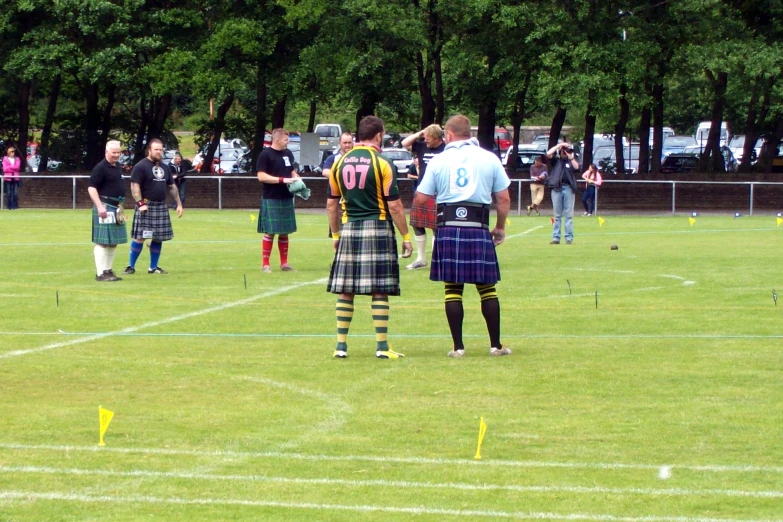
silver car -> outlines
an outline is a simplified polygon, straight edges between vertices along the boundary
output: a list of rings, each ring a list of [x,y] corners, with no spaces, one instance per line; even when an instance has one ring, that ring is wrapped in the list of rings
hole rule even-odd
[[[408,150],[396,148],[382,148],[382,155],[393,162],[397,170],[398,175],[406,175],[410,172],[410,168],[413,163],[413,156]]]

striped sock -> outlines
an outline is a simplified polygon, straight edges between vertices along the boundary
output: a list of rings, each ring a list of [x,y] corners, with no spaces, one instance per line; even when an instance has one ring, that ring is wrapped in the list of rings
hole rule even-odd
[[[445,310],[453,342],[453,346],[454,350],[464,350],[464,346],[462,336],[462,329],[464,317],[463,298],[464,284],[447,282],[445,285]]]
[[[389,351],[387,339],[389,314],[389,307],[388,296],[373,296],[371,305],[373,324],[375,329],[377,346],[377,351]]]
[[[130,253],[129,266],[134,267],[143,249],[144,243],[142,242],[138,242],[134,240],[130,245]]]
[[[152,241],[149,248],[150,250],[150,271],[158,267],[158,262],[161,254],[162,246],[162,242],[158,241]]]
[[[341,351],[347,351],[347,337],[354,310],[354,305],[352,300],[349,300],[338,298],[335,309],[336,313],[337,337],[337,343],[336,350]]]
[[[280,258],[280,262],[281,266],[288,264],[289,236],[287,235],[278,235],[278,247]]]
[[[263,238],[262,245],[262,266],[269,266],[269,262],[272,249],[274,236],[270,236],[265,234]]]
[[[481,302],[481,311],[486,323],[490,340],[490,346],[494,348],[501,348],[500,337],[500,310],[499,301],[495,285],[484,285],[478,284],[476,287],[479,293]]]

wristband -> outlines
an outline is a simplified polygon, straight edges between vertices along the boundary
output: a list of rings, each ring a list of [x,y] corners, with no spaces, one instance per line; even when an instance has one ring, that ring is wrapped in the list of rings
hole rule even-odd
[[[279,184],[283,184],[284,183],[284,179],[283,177],[279,177],[278,180]]]
[[[405,242],[410,242],[410,235],[408,232],[407,234],[403,234],[402,239]]]
[[[340,235],[339,233],[332,233],[332,239],[337,240],[339,239]]]
[[[147,204],[147,200],[145,199],[143,199],[136,202],[136,208],[139,208],[146,205]]]

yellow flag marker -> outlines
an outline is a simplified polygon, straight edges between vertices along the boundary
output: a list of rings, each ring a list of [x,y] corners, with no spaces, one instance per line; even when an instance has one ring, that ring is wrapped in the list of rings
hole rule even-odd
[[[691,227],[693,226],[696,221],[696,219],[691,217],[689,217],[689,223]]]
[[[506,226],[510,226],[511,225],[511,221],[508,217],[506,220]]]
[[[602,225],[606,222],[605,221],[603,218],[599,217],[598,216],[598,220],[599,226],[604,226]]]
[[[783,218],[779,217],[775,219],[778,227],[780,227],[781,224],[783,224]]]
[[[256,218],[256,216],[255,215],[251,213],[250,216],[250,218],[251,222],[255,222]]]
[[[487,427],[484,421],[483,417],[480,417],[480,425],[477,450],[476,454],[474,458],[477,460],[481,460],[480,450]]]
[[[110,411],[99,406],[99,427],[100,431],[99,440],[99,446],[105,446],[104,439],[104,435],[106,432],[113,417],[114,413]]]

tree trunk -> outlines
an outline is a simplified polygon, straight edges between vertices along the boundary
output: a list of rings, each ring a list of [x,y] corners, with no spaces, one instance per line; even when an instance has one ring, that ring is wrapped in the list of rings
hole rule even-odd
[[[252,160],[251,171],[255,173],[255,167],[257,163],[257,159],[264,147],[264,138],[266,131],[267,120],[266,119],[266,108],[267,88],[263,66],[259,64],[256,77],[256,106],[255,131],[251,156]]]
[[[433,72],[432,71],[432,64],[431,59],[425,66],[423,55],[421,51],[417,51],[416,56],[416,64],[418,87],[421,105],[421,111],[420,128],[425,128],[433,122],[435,118],[435,101],[432,94],[431,84]]]
[[[768,140],[765,147],[762,148],[765,150],[765,174],[772,174],[773,160],[777,155],[778,145],[783,137],[783,117],[778,119],[778,123],[775,130]]]
[[[441,53],[441,46],[436,51],[433,56],[435,80],[435,95],[436,105],[435,122],[443,126],[445,119],[445,111],[444,92],[442,68]],[[439,31],[440,34],[443,31]]]
[[[275,104],[272,114],[272,128],[275,129],[280,128],[284,128],[285,126],[287,96],[283,95]]]
[[[164,133],[165,123],[169,115],[171,107],[172,97],[171,95],[166,95],[159,97],[154,97],[151,102],[149,122],[148,137],[149,139],[156,138],[162,138]]]
[[[375,92],[363,93],[361,105],[357,111],[356,116],[355,127],[358,133],[359,122],[366,116],[370,115],[374,115],[375,110],[377,103],[377,95]]]
[[[620,116],[614,128],[615,134],[615,157],[621,162],[616,165],[615,171],[618,173],[624,173],[625,171],[623,165],[624,151],[623,140],[627,126],[630,114],[630,106],[627,97],[627,86],[624,82],[620,87],[620,97],[619,101],[620,105]]]
[[[649,131],[652,115],[652,111],[649,106],[645,106],[642,110],[639,127],[639,149],[637,173],[640,174],[646,174],[649,170]],[[628,152],[631,156],[631,149],[629,146]]]
[[[109,134],[111,130],[111,115],[115,101],[116,85],[110,84],[107,90],[107,100],[103,112],[101,124],[101,150],[104,151],[104,157],[105,155],[105,150],[106,144],[109,138]]]
[[[27,149],[27,144],[29,140],[29,123],[30,117],[29,108],[32,89],[32,82],[28,81],[20,81],[18,98],[19,106],[18,110],[19,114],[19,122],[18,137],[17,152],[20,162],[20,169],[23,173],[26,167]]]
[[[481,147],[494,152],[494,140],[496,120],[496,114],[497,102],[495,98],[484,102],[478,108],[478,133],[477,137]]]
[[[548,147],[549,150],[557,144],[566,118],[566,109],[558,105],[555,115],[554,115],[550,129],[550,133]]]
[[[40,149],[40,156],[39,171],[44,171],[48,170],[48,166],[49,154],[48,150],[51,137],[51,132],[62,81],[60,73],[53,78],[50,90],[48,104],[41,138]]]
[[[777,78],[773,76],[765,80],[759,77],[754,87],[748,106],[748,111],[744,131],[745,140],[743,146],[743,156],[738,168],[738,172],[749,172],[752,168],[752,163],[755,153],[755,143],[759,136],[757,121],[760,125],[766,120],[769,110],[771,99],[771,92]],[[761,90],[762,103],[757,109],[759,94]]]
[[[133,162],[134,164],[144,158],[144,139],[147,133],[147,129],[149,120],[149,113],[146,107],[146,97],[142,95],[139,103],[140,107],[140,116],[139,125],[137,129],[135,141],[133,145],[134,154],[134,158]]]
[[[701,160],[701,166],[703,170],[710,172],[720,172],[725,171],[725,162],[720,149],[721,126],[723,119],[723,113],[728,76],[727,72],[718,72],[717,76],[707,69],[705,73],[713,88],[714,92],[714,97],[711,118],[711,125],[708,135],[706,147]]]
[[[593,163],[593,149],[596,119],[592,102],[588,102],[587,109],[585,116],[585,126],[584,147],[582,151],[582,164],[583,170],[587,170],[585,168]]]
[[[521,135],[521,125],[526,115],[526,94],[528,90],[531,73],[528,72],[520,90],[516,93],[514,103],[510,117],[513,128],[512,149],[508,157],[506,168],[511,172],[516,172],[516,168],[518,164],[518,148]]]
[[[317,109],[317,103],[315,100],[311,100],[309,106],[309,115],[307,129],[307,133],[312,133],[314,129]]]
[[[101,136],[99,135],[101,115],[98,107],[99,101],[99,84],[89,83],[87,86],[85,95],[86,101],[85,127],[86,141],[86,153],[83,166],[86,170],[91,170],[101,159],[103,155],[101,148]]]
[[[225,127],[225,118],[227,113],[234,101],[234,92],[228,94],[217,110],[217,115],[214,121],[214,127],[212,139],[207,150],[201,170],[202,173],[211,173],[211,167]]]
[[[660,82],[653,86],[652,92],[653,98],[653,144],[650,165],[652,174],[659,174],[661,165],[663,146],[663,130],[664,108],[663,94],[664,88]]]

